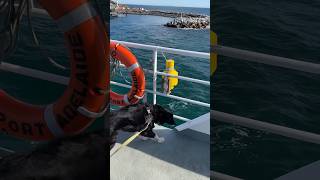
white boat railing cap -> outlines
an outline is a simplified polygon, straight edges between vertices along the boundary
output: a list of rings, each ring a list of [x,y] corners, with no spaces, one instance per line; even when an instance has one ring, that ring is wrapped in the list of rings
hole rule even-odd
[[[306,62],[294,59],[287,58],[270,55],[251,51],[233,48],[225,46],[217,45],[212,45],[211,48],[211,52],[220,55],[228,57],[233,58],[233,60],[244,60],[278,67],[310,73],[316,74],[320,74],[320,64],[310,62]],[[223,122],[241,126],[245,127],[275,134],[298,140],[302,141],[316,144],[320,144],[320,135],[318,134],[308,132],[294,129],[269,123],[256,120],[235,115],[217,111],[211,109],[211,119]],[[213,173],[212,175],[214,179],[223,180],[231,180],[238,179],[227,175],[217,173]]]
[[[320,74],[320,64],[309,62],[300,61],[295,59],[285,58],[266,54],[245,50],[233,48],[225,46],[216,45],[211,46],[211,51],[220,55],[240,60],[243,60],[260,63],[289,69],[316,74]],[[267,123],[252,119],[234,115],[212,110],[211,113],[213,119],[220,121],[239,125],[258,130],[265,131],[276,134],[300,140],[317,144],[320,144],[320,135],[313,133],[307,132],[272,124],[271,123]]]
[[[288,69],[296,70],[315,74],[320,74],[320,64],[309,62],[294,59],[281,57],[262,53],[239,49],[225,46],[218,45],[215,45],[211,46],[211,51],[220,55],[233,58],[239,60],[243,60],[260,63]]]
[[[214,171],[210,171],[211,177],[212,178],[214,179],[212,180],[244,180],[242,179],[228,175],[218,172]]]
[[[318,144],[320,145],[320,135],[318,134],[308,132],[282,126],[269,123],[256,120],[235,115],[217,111],[213,110],[211,110],[211,119],[227,123],[231,123],[231,124],[243,126],[245,127],[263,131],[275,134],[302,141],[311,143]]]
[[[171,48],[159,46],[143,44],[131,42],[115,40],[110,40],[112,41],[120,43],[125,45],[129,47],[136,48],[153,51],[155,50],[159,52],[163,52],[175,54],[185,56],[201,58],[208,59],[209,61],[210,57],[210,53],[205,52],[201,52],[186,50]]]

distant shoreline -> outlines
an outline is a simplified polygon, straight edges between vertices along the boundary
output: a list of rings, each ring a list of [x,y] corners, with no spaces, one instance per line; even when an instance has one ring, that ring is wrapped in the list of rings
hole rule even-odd
[[[138,6],[142,7],[143,6],[158,7],[162,7],[177,8],[189,8],[204,9],[210,9],[210,7],[193,7],[189,6],[191,7],[185,6],[171,6],[157,5],[148,5],[134,4],[125,4],[128,6]]]
[[[135,5],[132,7],[133,5],[128,5],[120,4],[116,4],[114,10],[110,15],[113,16],[117,16],[120,14],[129,15],[127,14],[134,15],[142,15],[157,16],[173,18],[173,20],[163,25],[170,28],[187,29],[207,29],[208,25],[210,27],[210,15],[182,12],[178,12],[171,9],[172,10],[160,10],[152,8],[149,9],[148,7],[160,7],[158,6],[145,6]]]
[[[147,15],[158,16],[174,18],[182,17],[185,18],[209,18],[210,16],[198,14],[188,13],[172,12],[156,10],[143,10],[145,11],[137,10],[131,10],[133,9],[126,11],[120,11],[117,13],[122,14],[126,14],[143,15]]]
[[[124,6],[118,6],[120,7],[115,10],[115,13],[122,14],[128,14],[143,15],[160,16],[165,17],[176,18],[180,17],[187,18],[210,18],[210,16],[203,14],[199,14],[180,12],[176,12],[157,10],[151,10],[145,9],[141,7],[137,8],[139,7],[130,8],[130,7],[126,5]]]
[[[145,15],[149,15],[166,17],[175,18],[183,17],[184,18],[208,18],[209,20],[210,16],[209,15],[201,14],[190,13],[184,12],[167,11],[159,10],[154,10],[144,9],[146,8],[141,6],[160,7],[174,7],[172,6],[158,6],[144,5],[124,4],[120,4],[116,7],[115,8],[113,14],[126,14]],[[192,7],[176,7],[179,8],[194,8]],[[197,7],[200,9],[210,9],[208,8],[203,8]],[[135,7],[129,7],[131,6],[137,6]]]

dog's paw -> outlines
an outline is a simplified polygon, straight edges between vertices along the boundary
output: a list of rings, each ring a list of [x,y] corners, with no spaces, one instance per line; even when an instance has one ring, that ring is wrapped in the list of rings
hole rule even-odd
[[[150,138],[143,136],[139,136],[139,139],[146,141],[146,140],[150,139]]]
[[[165,138],[163,137],[156,137],[158,138],[153,138],[159,143],[161,143],[165,142]]]
[[[156,136],[153,138],[143,136],[139,136],[139,139],[146,141],[147,140],[152,140],[158,143],[162,143],[165,142],[165,138],[164,137],[160,137]]]

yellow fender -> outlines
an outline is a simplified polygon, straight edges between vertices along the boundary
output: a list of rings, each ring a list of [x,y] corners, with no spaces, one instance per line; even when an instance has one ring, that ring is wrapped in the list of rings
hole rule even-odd
[[[179,81],[178,78],[174,77],[171,77],[163,76],[164,83],[163,85],[164,91],[168,94],[170,94],[173,89],[177,86]],[[178,76],[178,72],[175,69],[174,64],[174,60],[172,59],[167,59],[166,62],[166,70],[164,72],[171,75]]]
[[[210,56],[210,74],[213,75],[217,68],[217,53],[215,53],[211,51]],[[215,32],[211,31],[210,34],[210,39],[211,47],[215,45],[217,45],[217,36]]]

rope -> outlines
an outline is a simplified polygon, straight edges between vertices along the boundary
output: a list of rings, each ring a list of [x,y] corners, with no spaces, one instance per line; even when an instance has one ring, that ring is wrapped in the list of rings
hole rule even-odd
[[[68,68],[56,62],[53,58],[49,57],[47,53],[46,52],[48,51],[44,51],[41,47],[38,39],[33,27],[32,22],[30,10],[31,8],[30,3],[28,3],[27,6],[27,14],[29,27],[32,34],[33,39],[34,43],[36,46],[36,47],[40,49],[40,52],[43,57],[47,57],[48,61],[53,65],[58,68],[63,70],[67,70]]]
[[[167,58],[164,53],[165,52],[162,52],[162,56],[166,59],[164,60],[167,60]]]
[[[49,62],[50,62],[55,66],[61,69],[68,69],[62,65],[61,65],[56,62],[51,58],[45,55],[44,51],[40,48],[40,44],[33,27],[32,24],[31,15],[30,11],[32,7],[31,6],[31,0],[21,0],[18,2],[16,2],[12,0],[0,0],[0,16],[1,16],[5,17],[2,25],[2,29],[0,32],[0,34],[4,35],[1,40],[3,42],[8,42],[7,46],[3,45],[2,49],[0,49],[0,63],[14,52],[16,48],[17,42],[19,39],[19,33],[20,23],[24,12],[26,11],[27,15],[27,18],[30,30],[32,34],[33,40],[35,45],[39,48],[42,55],[48,57]],[[17,7],[15,5],[16,3]]]
[[[118,72],[122,78],[127,84],[131,84],[132,83],[128,81],[126,77],[122,74],[122,72],[120,68],[121,63],[120,61],[116,59],[117,49],[118,45],[121,45],[119,44],[114,48],[116,49],[109,54],[111,54],[110,56],[111,72],[111,78],[113,78],[117,73]]]
[[[130,143],[142,133],[144,131],[141,131],[136,133],[130,137],[117,148],[114,152],[110,154],[110,158],[114,155],[121,149],[128,145]]]
[[[27,5],[30,2],[27,0],[21,0],[17,3],[18,7],[15,7],[15,1],[11,0],[0,0],[0,16],[4,17],[4,20],[1,29],[0,34],[5,34],[6,38],[8,38],[8,44],[3,46],[0,53],[0,63],[7,57],[11,55],[14,51],[16,48],[16,46],[18,38],[19,33],[18,35],[20,25],[20,21],[23,15],[24,10],[26,9]],[[3,40],[0,41],[4,42]]]

